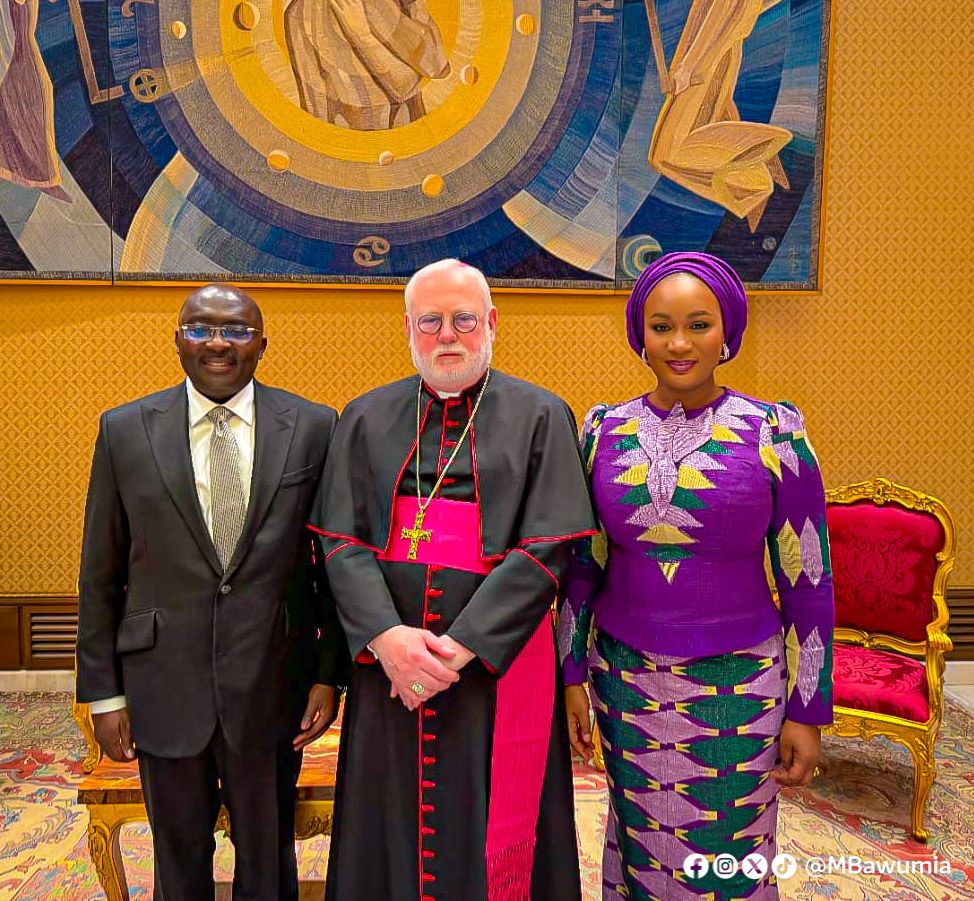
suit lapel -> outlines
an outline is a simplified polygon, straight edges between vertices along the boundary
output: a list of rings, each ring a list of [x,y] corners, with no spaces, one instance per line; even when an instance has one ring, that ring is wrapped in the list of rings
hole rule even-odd
[[[189,443],[188,402],[185,385],[180,385],[167,392],[152,405],[143,407],[143,420],[156,465],[168,492],[186,525],[211,567],[219,576],[223,570],[203,518],[197,493]]]
[[[261,525],[281,480],[293,436],[296,419],[295,407],[280,405],[280,400],[259,383],[255,382],[255,415],[256,437],[250,498],[244,526],[232,559],[227,569],[228,576],[237,568],[249,549]]]

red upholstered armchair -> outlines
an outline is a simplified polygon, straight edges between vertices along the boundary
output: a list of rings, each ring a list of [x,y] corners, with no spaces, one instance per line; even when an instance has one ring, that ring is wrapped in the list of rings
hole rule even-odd
[[[880,734],[906,745],[913,759],[914,779],[910,832],[922,842],[929,836],[923,825],[924,808],[936,774],[934,744],[942,721],[944,656],[953,646],[945,631],[949,617],[944,595],[948,575],[954,564],[954,522],[947,508],[938,499],[880,478],[827,491],[826,497],[836,608],[834,656],[834,689],[835,723],[823,730],[831,734],[868,739]]]

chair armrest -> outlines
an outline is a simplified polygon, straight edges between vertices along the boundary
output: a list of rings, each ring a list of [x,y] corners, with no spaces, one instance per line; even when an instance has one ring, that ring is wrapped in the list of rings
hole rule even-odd
[[[927,657],[928,661],[932,658],[941,657],[946,653],[953,649],[953,643],[949,636],[937,625],[933,623],[927,625]]]
[[[931,721],[939,723],[941,719],[943,710],[943,675],[945,668],[944,654],[953,648],[952,640],[935,623],[927,626],[927,645],[925,659],[925,668],[931,717]]]

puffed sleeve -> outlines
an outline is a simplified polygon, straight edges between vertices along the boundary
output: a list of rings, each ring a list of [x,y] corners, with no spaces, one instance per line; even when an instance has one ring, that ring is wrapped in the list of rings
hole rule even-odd
[[[773,509],[767,538],[773,574],[780,599],[788,672],[786,718],[803,724],[822,725],[832,723],[832,644],[834,621],[834,605],[823,480],[818,461],[807,435],[801,412],[788,402],[771,406],[761,430],[761,457],[772,479]]]
[[[575,541],[558,616],[558,645],[565,685],[580,684],[587,681],[587,657],[593,622],[592,602],[602,583],[607,557],[607,538],[602,524],[597,522],[598,534]],[[592,408],[585,417],[580,438],[582,456],[591,485],[592,467],[607,406],[601,403]]]
[[[569,407],[561,400],[544,406],[536,417],[517,534],[518,543],[482,581],[446,633],[474,653],[489,670],[502,676],[555,605],[571,562],[572,546],[575,539],[595,533],[594,518],[576,437],[576,423]]]

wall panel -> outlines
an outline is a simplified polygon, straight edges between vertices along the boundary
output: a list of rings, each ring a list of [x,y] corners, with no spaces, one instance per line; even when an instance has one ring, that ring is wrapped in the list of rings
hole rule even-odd
[[[974,586],[974,556],[967,550],[974,530],[974,385],[969,377],[974,339],[974,299],[969,274],[974,266],[970,229],[974,186],[969,109],[974,108],[974,55],[957,49],[974,46],[974,0],[928,6],[864,0],[836,4],[830,145],[826,189],[824,289],[820,296],[763,296],[755,298],[744,352],[726,371],[727,383],[764,398],[794,400],[804,411],[830,486],[880,474],[935,494],[947,503],[957,518],[960,550],[952,585]],[[173,383],[180,375],[171,335],[184,287],[4,286],[0,293],[0,594],[69,593],[75,590],[85,483],[100,410]],[[270,347],[259,374],[267,381],[340,406],[362,389],[409,372],[398,292],[389,289],[255,288],[269,325]],[[523,293],[499,293],[500,333],[496,349],[497,366],[560,391],[580,415],[595,401],[624,399],[650,387],[646,372],[625,345],[621,297],[543,296]]]

